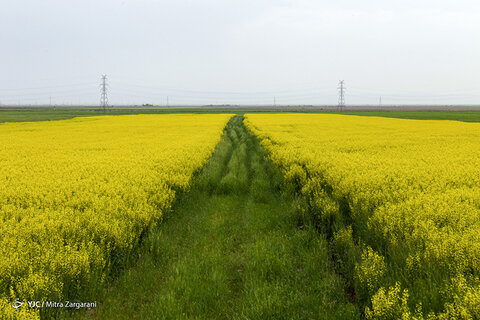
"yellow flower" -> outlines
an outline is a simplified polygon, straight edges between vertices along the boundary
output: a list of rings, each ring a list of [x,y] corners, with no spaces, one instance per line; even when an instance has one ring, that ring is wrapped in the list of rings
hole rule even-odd
[[[79,118],[62,121],[0,124],[0,246],[0,288],[12,288],[12,292],[0,292],[0,319],[13,308],[6,302],[14,296],[25,300],[34,299],[61,298],[62,294],[88,284],[90,276],[102,273],[101,280],[135,246],[140,235],[159,222],[174,200],[176,191],[187,190],[194,173],[200,169],[213,152],[231,115],[134,115]]]

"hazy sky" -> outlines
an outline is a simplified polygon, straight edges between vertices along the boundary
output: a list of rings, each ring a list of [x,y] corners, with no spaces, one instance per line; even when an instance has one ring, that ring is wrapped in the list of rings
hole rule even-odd
[[[277,104],[337,104],[337,81],[344,79],[347,87],[346,104],[378,104],[380,95],[384,104],[408,103],[480,104],[480,1],[476,0],[275,0],[0,0],[0,101],[2,105],[48,103],[71,103],[98,103],[100,97],[99,86],[101,74],[107,74],[109,81],[109,99],[112,104],[165,103],[168,95],[170,104],[253,103],[272,104],[275,96]]]

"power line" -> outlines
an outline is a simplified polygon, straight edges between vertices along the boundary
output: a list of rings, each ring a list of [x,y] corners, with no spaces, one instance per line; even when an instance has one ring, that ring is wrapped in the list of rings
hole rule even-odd
[[[44,90],[49,89],[64,88],[79,87],[83,87],[92,86],[92,83],[79,83],[75,84],[58,85],[48,86],[34,87],[14,88],[7,89],[5,88],[0,88],[0,91],[5,92],[27,91]],[[94,82],[93,85],[95,85]]]
[[[41,95],[37,95],[33,97],[15,96],[11,97],[2,100],[5,101],[3,102],[8,101],[12,102],[21,100],[22,101],[26,100],[27,101],[43,100],[47,104],[50,96],[46,93]],[[52,100],[54,97],[55,99],[62,98],[78,98],[80,94],[81,93],[70,93],[72,94],[58,95],[52,96]],[[84,95],[93,96],[97,94],[93,91],[88,91],[81,94]]]
[[[235,95],[244,96],[261,95],[266,96],[287,94],[292,94],[306,92],[317,92],[318,88],[314,86],[310,87],[306,87],[299,89],[280,90],[268,91],[211,91],[195,90],[185,89],[166,87],[152,86],[148,85],[141,85],[123,82],[115,81],[109,81],[114,84],[118,87],[137,90],[153,90],[156,92],[173,92],[177,94],[181,94],[208,95]],[[322,92],[328,92],[328,89],[323,89],[322,87]]]
[[[219,98],[229,100],[238,100],[251,99],[253,98],[258,99],[262,99],[271,101],[274,100],[265,94],[261,95],[248,94],[247,92],[241,95],[235,95],[231,96],[225,93],[221,94],[213,94],[209,92],[205,92],[203,93],[182,93],[184,94],[177,93],[176,96],[178,97],[193,98],[198,98],[199,100],[212,99],[217,99]],[[113,90],[119,95],[125,95],[127,94],[147,97],[152,96],[162,97],[164,102],[165,96],[169,96],[168,92],[156,90],[148,90],[129,88],[125,87],[115,86],[115,89],[110,89]],[[317,99],[321,96],[321,93],[315,92],[294,93],[275,95],[277,102],[279,97],[283,99],[283,100],[291,98],[307,98],[311,97]]]

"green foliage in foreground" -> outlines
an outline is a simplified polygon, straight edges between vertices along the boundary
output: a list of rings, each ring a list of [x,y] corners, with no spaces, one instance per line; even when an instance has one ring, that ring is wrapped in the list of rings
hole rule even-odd
[[[302,222],[295,209],[294,199],[281,191],[282,175],[265,156],[265,152],[254,137],[245,130],[240,117],[235,117],[227,127],[224,138],[218,146],[213,157],[199,174],[190,192],[181,195],[173,209],[158,228],[146,237],[138,264],[124,272],[112,288],[103,292],[101,300],[102,307],[86,317],[98,319],[355,319],[359,317],[357,308],[349,302],[344,292],[344,280],[333,272],[326,240],[307,222]]]

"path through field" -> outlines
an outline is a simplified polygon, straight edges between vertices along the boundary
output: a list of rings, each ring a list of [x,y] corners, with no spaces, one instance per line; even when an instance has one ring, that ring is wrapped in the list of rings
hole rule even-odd
[[[306,224],[299,228],[299,219],[295,212],[294,199],[280,191],[282,177],[280,173],[265,156],[264,151],[253,136],[245,130],[241,117],[237,116],[227,125],[224,138],[218,146],[214,155],[196,178],[194,185],[190,191],[180,196],[172,210],[157,229],[145,239],[142,257],[135,267],[124,271],[117,282],[106,292],[100,308],[87,316],[97,319],[351,319],[358,318],[358,311],[345,297],[342,279],[333,272],[326,242],[313,228]]]

